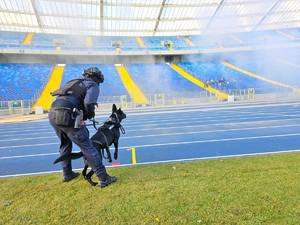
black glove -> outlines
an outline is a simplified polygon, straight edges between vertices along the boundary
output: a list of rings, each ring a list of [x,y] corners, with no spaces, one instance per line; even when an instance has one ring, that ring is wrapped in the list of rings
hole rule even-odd
[[[85,109],[84,112],[84,116],[83,118],[84,120],[93,118],[94,116],[95,118],[95,104],[93,103],[91,104],[86,104],[84,105]]]

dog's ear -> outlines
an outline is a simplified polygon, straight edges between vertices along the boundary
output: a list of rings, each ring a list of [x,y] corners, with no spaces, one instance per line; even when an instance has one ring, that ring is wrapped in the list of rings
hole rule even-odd
[[[112,108],[112,112],[118,111],[117,110],[117,108],[115,104],[113,104]]]

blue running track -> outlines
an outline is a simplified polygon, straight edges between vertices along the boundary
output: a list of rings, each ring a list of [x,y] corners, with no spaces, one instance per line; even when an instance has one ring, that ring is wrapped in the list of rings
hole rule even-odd
[[[119,158],[117,162],[123,165],[131,165],[132,161],[130,147],[136,147],[137,163],[141,164],[202,159],[237,156],[300,151],[300,102],[291,103],[249,104],[206,106],[192,106],[184,108],[171,108],[151,111],[146,113],[128,113],[123,125],[127,133],[121,136]],[[56,172],[61,169],[59,165],[51,164],[58,155],[59,142],[48,121],[39,121],[8,124],[0,124],[0,177],[5,177]],[[73,167],[78,169],[83,167],[82,159],[73,160]],[[105,121],[108,116],[97,117],[98,121]],[[92,127],[89,127],[91,135],[95,132]],[[78,147],[74,146],[74,151],[79,151]]]

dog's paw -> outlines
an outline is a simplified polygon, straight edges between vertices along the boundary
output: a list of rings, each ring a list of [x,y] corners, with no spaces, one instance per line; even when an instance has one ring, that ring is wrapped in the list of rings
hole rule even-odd
[[[111,163],[112,161],[112,159],[108,159],[108,162]]]
[[[96,186],[98,183],[97,182],[93,182],[91,178],[90,177],[86,177],[85,180],[89,182],[92,186]]]
[[[118,153],[114,153],[114,159],[117,160],[118,158]]]

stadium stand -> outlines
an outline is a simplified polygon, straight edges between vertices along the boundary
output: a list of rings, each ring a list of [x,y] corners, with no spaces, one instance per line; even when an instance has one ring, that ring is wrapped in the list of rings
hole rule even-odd
[[[83,70],[87,68],[92,66],[96,66],[101,70],[104,75],[105,79],[105,81],[104,79],[105,85],[100,85],[100,97],[103,96],[117,96],[126,95],[127,93],[126,89],[125,89],[115,68],[114,65],[107,65],[77,64],[69,64],[71,65],[66,65],[61,85],[63,85],[68,81],[72,79],[82,78],[82,74]]]
[[[1,31],[0,34],[0,48],[20,48],[24,39],[26,35],[26,33],[18,32],[11,32]]]
[[[283,30],[249,32],[234,33],[223,35],[197,35],[188,36],[193,46],[192,46],[187,43],[184,36],[180,37],[172,36],[161,36],[145,37],[141,38],[145,45],[145,48],[140,46],[137,39],[133,37],[86,36],[80,35],[74,36],[59,34],[49,34],[33,33],[32,43],[23,46],[22,42],[26,36],[26,33],[16,32],[0,31],[0,48],[10,48],[52,50],[59,48],[63,50],[90,51],[88,50],[101,51],[115,51],[115,44],[120,45],[120,49],[127,51],[136,51],[144,49],[155,51],[161,51],[170,49],[177,50],[207,49],[211,49],[227,47],[234,47],[273,44],[286,43],[292,41],[290,40],[296,41],[300,39],[300,29],[283,29]],[[170,48],[166,47],[166,43],[170,43]],[[90,44],[85,43],[88,37]]]
[[[135,82],[132,78],[131,74],[130,73],[124,65],[120,64],[115,66],[125,87],[126,88],[129,95],[133,102],[138,105],[148,105],[149,103],[149,101],[143,92]]]
[[[212,40],[210,37],[206,36],[191,36],[191,39],[194,44],[195,44],[195,48],[205,49],[218,48],[220,47],[218,42],[216,40]]]
[[[115,50],[114,44],[119,44],[121,49],[126,50],[138,50],[139,48],[139,47],[134,37],[93,37],[94,43],[94,48],[98,50],[111,50],[109,51]]]
[[[130,64],[126,65],[126,67],[130,73],[133,79],[140,87],[142,91],[146,94],[157,94],[164,93],[168,95],[184,96],[198,93],[203,90],[185,79],[176,72],[170,68],[167,64]]]
[[[260,76],[279,82],[280,82],[291,85],[300,87],[300,80],[299,73],[300,67],[296,67],[296,64],[290,63],[289,65],[289,61],[287,61],[279,59],[273,59],[275,58],[269,59],[263,58],[258,55],[255,56],[257,60],[250,62],[248,62],[238,61],[234,64],[244,69],[259,75]]]
[[[260,31],[258,32],[252,32],[236,33],[235,36],[241,40],[242,40],[243,44],[247,46],[256,45],[264,45],[269,44],[267,45],[283,43],[289,41],[289,39],[288,38],[281,35],[274,31]]]
[[[0,64],[0,98],[1,101],[14,100],[30,100],[42,90],[43,86],[47,83],[52,67],[52,65],[44,64],[45,65],[39,64]]]
[[[298,39],[299,41],[300,37],[300,29],[296,28],[298,29],[293,28],[295,29],[287,29],[281,30],[281,31],[290,35],[296,40]]]
[[[82,50],[86,49],[85,42],[85,37],[83,36],[73,36],[53,34],[34,34],[32,42],[32,44],[28,46],[28,48],[43,49],[55,49],[59,47],[62,48],[69,50]]]
[[[174,37],[170,36],[171,37],[145,37],[143,38],[146,46],[150,49],[153,50],[168,50],[164,43],[170,42],[171,44],[171,49],[180,50],[182,49],[186,49],[190,48],[183,39],[183,38],[178,37]]]
[[[182,62],[177,64],[201,80],[215,88],[221,90],[227,91],[237,89],[243,89],[254,88],[259,91],[265,92],[270,91],[276,89],[274,86],[267,83],[245,75],[239,72],[233,70],[223,65],[219,62]]]

